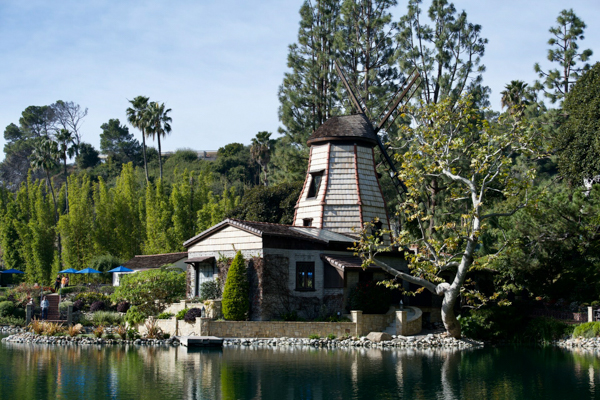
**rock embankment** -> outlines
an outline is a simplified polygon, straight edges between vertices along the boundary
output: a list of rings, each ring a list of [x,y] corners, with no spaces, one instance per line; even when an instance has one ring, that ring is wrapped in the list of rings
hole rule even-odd
[[[6,337],[2,339],[3,342],[18,343],[24,343],[67,346],[72,345],[128,345],[151,346],[179,346],[179,341],[175,338],[170,338],[162,340],[154,339],[138,339],[132,340],[114,339],[90,337],[50,336],[37,335],[29,332],[21,332]]]
[[[277,338],[265,339],[255,338],[225,339],[224,346],[259,346],[266,347],[289,346],[309,346],[327,348],[427,348],[469,348],[482,347],[484,343],[468,339],[456,339],[440,334],[429,334],[418,336],[392,336],[391,340],[383,340],[378,342],[372,341],[365,337],[355,338],[333,339],[324,338],[318,339],[294,338]]]
[[[554,344],[557,346],[565,348],[600,348],[600,337],[588,338],[578,337],[574,338],[570,337],[555,341]]]

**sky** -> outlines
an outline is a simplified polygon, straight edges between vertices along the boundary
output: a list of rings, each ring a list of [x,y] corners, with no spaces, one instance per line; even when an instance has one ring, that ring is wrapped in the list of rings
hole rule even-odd
[[[215,150],[231,142],[249,143],[258,131],[277,132],[279,126],[277,94],[287,68],[288,46],[296,41],[302,0],[268,0],[254,1],[232,0],[125,1],[63,0],[59,2],[27,0],[0,0],[0,53],[3,57],[0,70],[0,128],[19,121],[22,110],[31,105],[48,105],[58,100],[73,101],[89,109],[82,128],[83,140],[99,148],[100,125],[114,117],[125,123],[128,100],[140,95],[149,96],[152,101],[164,102],[172,111],[172,132],[162,143],[163,152],[186,148],[198,150]],[[594,16],[600,15],[600,2],[596,0],[458,0],[453,2],[458,10],[466,10],[470,22],[482,25],[482,36],[489,40],[482,63],[487,67],[483,83],[491,88],[492,109],[500,109],[500,93],[508,82],[517,78],[531,84],[536,78],[532,65],[539,61],[545,70],[552,65],[546,59],[550,29],[562,9],[571,7],[588,26],[579,48],[591,48],[594,52],[591,62],[600,61],[600,23],[594,22]],[[400,0],[392,12],[395,21],[405,13],[406,1]],[[130,130],[141,142],[141,134],[130,126]],[[4,147],[4,139],[0,136],[0,147]]]

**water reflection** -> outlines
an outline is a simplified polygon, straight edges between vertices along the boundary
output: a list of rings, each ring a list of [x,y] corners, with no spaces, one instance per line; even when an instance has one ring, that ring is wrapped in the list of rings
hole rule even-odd
[[[55,398],[118,399],[158,398],[165,399],[347,399],[351,398],[468,399],[596,398],[596,384],[600,381],[600,353],[596,351],[526,348],[490,348],[468,351],[432,349],[403,351],[368,349],[346,350],[319,350],[311,348],[227,348],[223,350],[189,350],[185,348],[121,347],[60,347],[3,343],[0,347],[0,399],[18,398],[31,399]]]

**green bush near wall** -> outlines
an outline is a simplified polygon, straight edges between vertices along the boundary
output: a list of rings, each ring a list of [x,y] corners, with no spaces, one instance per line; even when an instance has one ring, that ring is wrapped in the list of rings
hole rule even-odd
[[[245,263],[242,254],[238,251],[229,269],[223,294],[222,305],[223,315],[226,320],[233,320],[235,321],[246,320],[249,312],[249,287]]]

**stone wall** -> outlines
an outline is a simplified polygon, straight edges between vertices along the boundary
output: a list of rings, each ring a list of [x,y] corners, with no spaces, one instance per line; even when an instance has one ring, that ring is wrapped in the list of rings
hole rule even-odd
[[[405,307],[411,309],[415,312],[409,319],[407,310],[400,311],[396,311],[396,334],[404,336],[415,335],[421,332],[422,328],[422,312],[419,308],[415,307]]]
[[[322,337],[332,334],[338,337],[356,335],[356,325],[352,322],[294,322],[272,321],[213,321],[202,318],[202,335],[209,336],[240,338],[270,338],[275,337],[306,338],[313,334]]]

